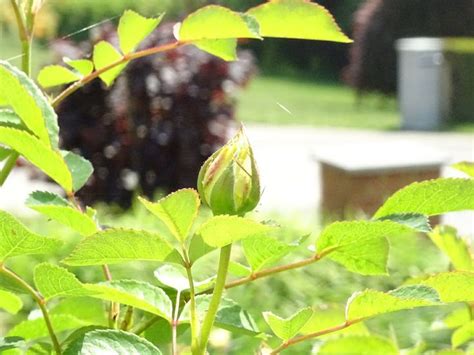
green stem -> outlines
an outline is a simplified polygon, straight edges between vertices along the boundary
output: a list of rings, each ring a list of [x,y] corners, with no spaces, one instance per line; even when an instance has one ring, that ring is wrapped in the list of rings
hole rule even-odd
[[[191,334],[192,340],[191,349],[193,354],[199,353],[199,321],[197,315],[196,307],[195,290],[193,277],[192,273],[190,261],[185,251],[184,255],[187,275],[189,284],[190,309],[191,321]]]
[[[0,186],[4,186],[3,185],[16,164],[17,158],[18,160],[19,154],[16,152],[11,152],[10,155],[4,165],[0,172]]]
[[[230,259],[231,253],[231,249],[232,245],[230,244],[220,249],[220,256],[217,276],[214,290],[209,306],[207,313],[203,322],[201,331],[200,340],[200,354],[205,354],[207,344],[214,322],[222,296],[225,285]]]
[[[46,324],[48,332],[54,347],[56,354],[60,355],[62,352],[61,347],[54,331],[50,317],[48,311],[46,307],[46,303],[44,299],[38,291],[33,288],[25,281],[18,275],[12,271],[8,269],[3,265],[0,266],[0,272],[4,274],[15,281],[18,285],[31,295],[38,305],[43,315],[44,320]]]
[[[174,311],[172,323],[172,355],[176,355],[178,354],[177,347],[177,334],[178,320],[179,310],[181,291],[179,290],[178,289],[177,293]]]
[[[121,330],[127,331],[129,328],[132,322],[133,315],[134,309],[132,306],[128,306],[120,327]]]

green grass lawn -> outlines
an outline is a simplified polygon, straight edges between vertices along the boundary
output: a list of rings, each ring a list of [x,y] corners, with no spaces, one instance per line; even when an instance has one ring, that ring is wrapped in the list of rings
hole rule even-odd
[[[258,76],[254,79],[246,89],[242,90],[238,98],[237,117],[244,122],[253,123],[268,123],[282,125],[286,124],[354,128],[381,130],[394,130],[400,127],[400,113],[398,112],[396,98],[373,94],[367,95],[358,101],[354,90],[341,84],[303,80],[299,78],[287,78]],[[459,123],[446,129],[457,131],[474,132],[474,123]]]

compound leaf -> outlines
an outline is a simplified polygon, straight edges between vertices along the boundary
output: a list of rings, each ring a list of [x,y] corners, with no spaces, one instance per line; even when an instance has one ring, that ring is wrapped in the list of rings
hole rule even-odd
[[[410,309],[418,307],[429,306],[440,304],[440,298],[437,291],[433,288],[422,285],[411,285],[409,286],[404,286],[386,293],[374,290],[366,290],[362,292],[357,292],[352,295],[347,302],[346,311],[346,321],[352,321],[368,318],[378,315],[406,309]]]
[[[108,42],[104,41],[101,41],[94,46],[93,55],[93,60],[96,70],[102,69],[122,59],[122,55]],[[108,86],[110,86],[116,78],[122,71],[125,67],[127,65],[125,64],[120,64],[104,72],[99,76],[104,83]]]
[[[260,26],[260,35],[264,37],[294,38],[297,39],[320,40],[348,43],[352,42],[341,30],[329,12],[324,7],[306,0],[274,0],[248,10],[247,13],[251,15],[256,19]]]
[[[212,247],[222,247],[237,241],[254,236],[261,235],[269,232],[274,228],[270,226],[254,221],[250,219],[236,216],[219,215],[211,218],[202,225],[200,227],[197,232],[206,244]]]
[[[63,262],[68,265],[77,266],[93,265],[114,264],[140,260],[145,261],[165,261],[168,257],[172,257],[174,249],[159,235],[145,231],[121,229],[109,229],[97,233],[81,241],[67,258]]]
[[[300,331],[311,318],[313,314],[313,310],[309,307],[300,310],[296,313],[289,317],[285,319],[279,317],[270,312],[265,312],[263,313],[265,320],[270,327],[274,334],[284,341],[288,340],[292,338],[300,332]]]
[[[44,143],[34,136],[25,131],[13,128],[5,127],[0,127],[0,143],[4,144],[16,151],[41,170],[60,185],[68,192],[71,192],[73,188],[72,177],[68,167],[62,157],[58,152],[53,150]]]
[[[30,78],[24,73],[10,64],[6,61],[0,61],[0,86],[2,90],[0,101],[5,101],[2,105],[10,106],[21,119],[24,123],[46,146],[56,148],[58,147],[58,137],[59,129],[57,121],[57,115],[42,92]]]
[[[461,270],[470,271],[474,270],[474,261],[467,244],[467,241],[458,236],[456,229],[448,226],[438,226],[430,233],[428,235],[436,246],[448,256],[452,264],[456,270]]]
[[[32,232],[12,216],[4,211],[0,211],[0,262],[4,262],[8,258],[20,255],[45,254],[56,250],[62,243],[58,240],[41,236]]]
[[[65,350],[63,354],[68,355],[97,354],[102,354],[105,352],[111,354],[144,355],[161,355],[161,351],[154,345],[145,339],[132,333],[126,332],[120,330],[100,329],[87,332],[75,340],[71,342]]]
[[[131,10],[125,10],[120,19],[117,32],[118,32],[120,46],[122,53],[126,54],[134,51],[141,41],[145,39],[159,24],[164,14],[162,14],[156,18],[146,18]]]
[[[74,82],[82,78],[72,71],[63,66],[57,65],[48,65],[50,66],[43,67],[39,73],[37,78],[38,82],[41,86],[45,88],[52,87],[69,83]]]
[[[234,12],[224,7],[215,5],[210,5],[202,8],[189,15],[184,20],[181,24],[179,31],[178,40],[186,42],[191,42],[199,40],[204,40],[246,38],[260,38],[258,30],[258,23],[250,16]]]
[[[19,310],[23,307],[23,303],[20,297],[10,292],[2,290],[0,290],[0,309],[4,309],[6,311],[11,314],[17,314]]]
[[[28,207],[50,218],[75,230],[83,236],[88,236],[97,232],[98,230],[96,223],[88,214],[83,213],[72,206],[63,198],[55,194],[48,192],[34,191],[27,199],[26,204]]]
[[[142,198],[139,198],[140,202],[151,212],[163,222],[171,233],[178,241],[183,242],[185,241],[189,234],[192,226],[197,216],[200,204],[199,194],[194,189],[182,189],[173,193],[154,203]]]
[[[474,179],[450,178],[442,178],[420,182],[416,182],[398,191],[389,198],[385,202],[374,215],[376,219],[384,216],[401,213],[414,213],[423,214],[428,216],[463,210],[474,210]]]
[[[394,235],[405,234],[412,231],[410,228],[391,221],[346,221],[344,222],[335,222],[324,229],[316,243],[316,247],[319,254],[321,254],[328,250],[331,251],[327,257],[339,263],[351,271],[366,275],[377,274],[386,274],[386,269],[389,247],[386,237]]]

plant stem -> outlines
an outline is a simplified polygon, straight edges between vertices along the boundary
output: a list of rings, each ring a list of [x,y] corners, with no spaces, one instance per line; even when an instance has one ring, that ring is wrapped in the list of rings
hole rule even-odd
[[[50,317],[48,311],[46,307],[46,303],[44,299],[39,292],[32,287],[18,275],[12,271],[7,268],[2,264],[0,267],[0,272],[3,273],[12,279],[28,293],[31,295],[38,305],[41,311],[48,330],[49,335],[53,344],[54,349],[57,355],[62,354],[61,347],[54,331]]]
[[[109,317],[109,326],[113,328],[117,328],[117,323],[119,319],[120,311],[120,305],[119,303],[111,302],[110,305],[109,314],[108,319]],[[102,270],[103,268],[104,275],[107,281],[112,281],[112,276],[109,268],[108,265],[102,265]]]
[[[228,245],[223,247],[220,251],[220,256],[217,276],[213,294],[210,302],[209,307],[203,322],[200,337],[200,353],[205,355],[206,348],[210,333],[212,329],[225,286],[225,283],[227,275],[230,260],[232,243]]]
[[[174,312],[173,316],[172,325],[172,355],[176,355],[178,354],[177,347],[177,334],[178,320],[179,310],[181,291],[179,290],[178,289],[177,293]]]
[[[347,328],[354,324],[364,320],[366,318],[361,318],[355,320],[347,321],[339,325],[321,330],[316,332],[301,336],[293,338],[285,342],[271,352],[272,355],[277,354],[291,346],[295,345],[306,340],[311,339]]]
[[[191,349],[193,354],[198,353],[199,351],[199,321],[197,317],[196,307],[195,290],[193,277],[191,267],[191,263],[185,249],[183,249],[185,261],[185,266],[187,274],[188,282],[189,282],[190,302],[191,334],[192,340]]]
[[[132,306],[128,306],[120,327],[121,330],[127,331],[129,328],[132,322],[133,315],[134,309]]]
[[[0,186],[3,186],[4,183],[15,166],[19,155],[17,152],[12,151],[11,153],[0,172]]]
[[[136,334],[139,335],[154,324],[161,318],[157,316],[154,316],[145,322],[137,326],[136,328],[130,331]]]
[[[67,97],[76,91],[81,87],[86,84],[98,77],[105,72],[115,67],[128,62],[132,60],[177,48],[185,45],[189,43],[176,41],[169,43],[128,54],[124,55],[123,57],[116,61],[102,68],[97,70],[86,76],[81,79],[68,87],[52,100],[52,106],[56,107]]]

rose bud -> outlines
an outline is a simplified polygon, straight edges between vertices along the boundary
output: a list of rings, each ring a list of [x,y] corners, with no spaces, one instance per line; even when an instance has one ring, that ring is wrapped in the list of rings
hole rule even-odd
[[[199,193],[203,202],[210,207],[214,215],[226,214],[233,215],[243,215],[256,207],[260,199],[260,188],[259,177],[254,158],[252,149],[244,132],[242,127],[237,134],[225,145],[209,157],[207,161],[202,165],[199,175],[197,184]]]

